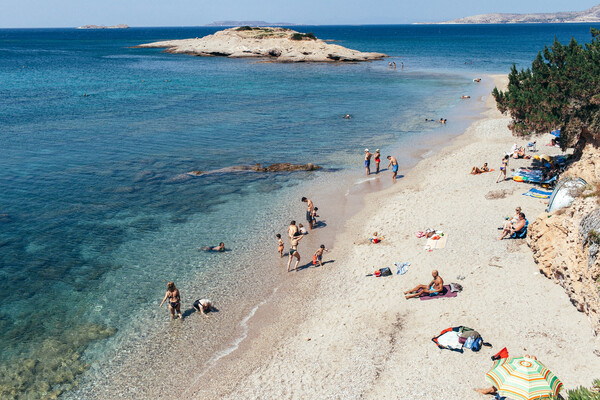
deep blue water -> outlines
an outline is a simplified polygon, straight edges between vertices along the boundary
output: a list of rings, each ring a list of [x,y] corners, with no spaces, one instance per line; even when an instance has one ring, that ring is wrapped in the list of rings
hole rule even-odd
[[[507,73],[513,62],[525,68],[543,46],[557,39],[590,41],[588,24],[536,25],[303,26],[294,28],[357,50],[384,52],[393,58],[378,62],[340,65],[258,63],[254,61],[164,54],[158,49],[133,49],[129,46],[152,41],[203,36],[215,32],[216,28],[134,28],[126,30],[25,29],[0,30],[0,295],[6,300],[0,304],[0,388],[0,397],[41,396],[53,390],[65,390],[96,356],[81,357],[88,344],[116,334],[127,335],[127,321],[162,295],[164,279],[206,276],[220,263],[208,262],[195,245],[218,242],[223,237],[234,238],[239,251],[252,240],[239,232],[241,226],[263,227],[265,215],[278,211],[264,205],[295,195],[297,185],[315,178],[313,174],[214,174],[192,179],[184,173],[194,170],[210,171],[240,164],[285,162],[316,163],[328,169],[324,174],[355,170],[361,175],[361,149],[399,147],[432,128],[424,119],[441,117],[458,104],[460,95],[473,90],[472,77],[485,73]],[[123,291],[135,299],[135,304],[124,309],[118,305]],[[396,61],[398,70],[389,71],[388,61]],[[349,122],[339,117],[348,112],[354,116]],[[232,260],[227,268],[237,268]]]

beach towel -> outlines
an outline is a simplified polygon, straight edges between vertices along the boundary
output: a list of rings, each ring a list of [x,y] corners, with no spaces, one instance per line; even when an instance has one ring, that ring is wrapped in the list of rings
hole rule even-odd
[[[447,240],[447,236],[446,234],[443,236],[435,235],[431,238],[427,239],[427,242],[425,246],[425,250],[427,250],[440,249],[445,248]],[[434,238],[436,237],[439,236],[439,239],[435,240]]]
[[[460,352],[463,353],[463,345],[460,341],[459,330],[460,327],[453,328],[449,328],[443,331],[437,336],[431,339],[440,349],[446,349]]]
[[[397,274],[402,275],[406,273],[407,272],[407,268],[410,264],[410,262],[404,262],[400,263],[394,263],[397,269]]]
[[[552,191],[547,191],[541,190],[534,188],[533,188],[528,191],[522,194],[524,195],[536,198],[544,199],[548,199],[552,193]]]
[[[456,292],[452,292],[450,286],[448,285],[444,285],[444,289],[442,293],[436,296],[423,296],[418,298],[421,300],[426,300],[442,298],[450,298],[457,297],[458,293]]]

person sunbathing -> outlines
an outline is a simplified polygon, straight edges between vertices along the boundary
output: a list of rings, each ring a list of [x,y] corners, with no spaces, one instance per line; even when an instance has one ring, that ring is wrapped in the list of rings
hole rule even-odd
[[[484,163],[484,164],[481,169],[477,167],[473,167],[470,173],[471,174],[479,174],[490,171],[487,163]]]
[[[523,158],[525,154],[525,149],[522,147],[518,147],[513,153],[512,157],[516,159],[521,158]]]
[[[501,237],[497,240],[501,240],[510,234],[512,237],[516,237],[515,234],[519,234],[523,232],[527,225],[527,221],[525,218],[525,214],[519,211],[519,217],[518,221],[509,225],[505,225]]]
[[[429,285],[419,285],[411,290],[404,292],[406,299],[424,296],[435,296],[440,294],[443,290],[443,280],[436,269],[432,273],[433,279]]]

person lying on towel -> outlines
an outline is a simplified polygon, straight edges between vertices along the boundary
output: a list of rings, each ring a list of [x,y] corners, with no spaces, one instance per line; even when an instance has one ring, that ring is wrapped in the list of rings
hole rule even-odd
[[[436,296],[442,293],[444,284],[442,279],[437,270],[432,271],[433,280],[427,285],[417,285],[414,289],[404,292],[406,299],[424,296]]]
[[[483,163],[485,164],[480,168],[476,167],[476,166],[472,168],[470,174],[479,174],[487,172],[491,171],[490,170],[487,163]]]

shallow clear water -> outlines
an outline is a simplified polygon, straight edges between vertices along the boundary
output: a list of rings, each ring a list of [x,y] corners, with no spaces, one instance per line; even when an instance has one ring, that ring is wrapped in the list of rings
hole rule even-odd
[[[362,151],[365,147],[404,150],[402,158],[410,159],[414,146],[428,147],[418,139],[427,135],[447,135],[453,128],[425,122],[425,118],[446,117],[460,102],[460,94],[475,93],[474,73],[506,73],[514,61],[524,68],[541,48],[555,39],[589,41],[589,25],[571,25],[298,27],[325,39],[335,39],[345,47],[388,53],[393,59],[370,63],[334,65],[257,63],[253,61],[164,54],[154,49],[132,49],[128,46],[151,41],[202,36],[216,31],[211,28],[138,28],[114,31],[85,31],[70,29],[0,30],[0,294],[5,300],[0,306],[0,397],[39,396],[68,389],[81,373],[127,341],[133,334],[143,336],[165,312],[153,306],[163,297],[165,281],[191,282],[213,296],[235,298],[241,291],[231,284],[250,267],[247,256],[271,247],[272,233],[283,232],[289,216],[298,214],[297,197],[308,184],[323,180],[334,185],[330,175],[362,174]],[[273,162],[315,163],[326,168],[320,173],[215,173],[200,177],[185,175],[192,170],[212,171],[236,165]],[[232,250],[224,258],[202,252],[197,248],[224,240]],[[397,69],[390,72],[387,62],[396,61]],[[354,116],[350,121],[339,117],[348,112]],[[271,278],[254,285],[270,286]]]

